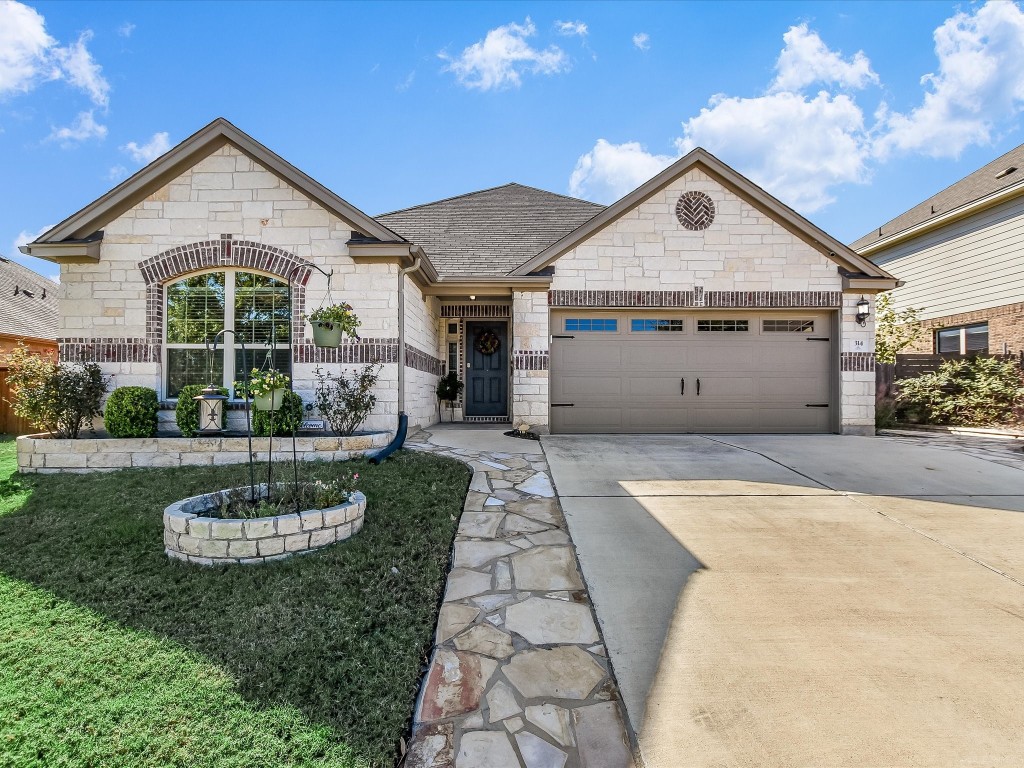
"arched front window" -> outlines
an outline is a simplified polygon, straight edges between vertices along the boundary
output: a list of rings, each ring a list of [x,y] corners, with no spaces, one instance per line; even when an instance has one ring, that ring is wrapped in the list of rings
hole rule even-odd
[[[165,395],[176,399],[182,387],[191,384],[221,383],[234,395],[232,383],[244,377],[242,342],[246,350],[246,363],[249,368],[274,369],[290,374],[291,356],[289,346],[291,315],[287,282],[257,273],[228,269],[189,276],[166,286],[165,325]],[[235,332],[222,335],[215,355],[207,354],[206,343],[224,328]]]

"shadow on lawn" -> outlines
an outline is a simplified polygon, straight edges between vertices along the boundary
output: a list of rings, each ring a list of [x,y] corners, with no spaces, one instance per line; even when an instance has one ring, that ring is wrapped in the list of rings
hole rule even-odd
[[[269,565],[202,568],[168,560],[162,549],[162,509],[169,503],[194,494],[246,483],[245,466],[121,471],[107,474],[38,476],[15,482],[32,490],[20,507],[0,518],[0,570],[133,629],[147,630],[206,656],[237,680],[237,692],[251,701],[268,706],[286,705],[297,708],[311,721],[329,726],[369,765],[391,765],[397,757],[397,741],[407,728],[421,672],[430,648],[451,545],[469,480],[469,468],[451,460],[403,451],[379,468],[360,461],[344,465],[360,473],[359,486],[369,499],[365,528],[349,541],[308,556]],[[332,464],[302,466],[303,477],[331,477]]]

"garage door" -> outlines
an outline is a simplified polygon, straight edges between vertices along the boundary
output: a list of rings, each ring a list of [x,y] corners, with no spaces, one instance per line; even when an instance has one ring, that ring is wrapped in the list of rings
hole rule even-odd
[[[590,312],[561,311],[551,314],[551,429],[553,433],[670,433],[693,432],[750,433],[819,433],[832,431],[831,404],[831,316],[827,313],[732,313],[728,312],[660,313],[645,311]]]

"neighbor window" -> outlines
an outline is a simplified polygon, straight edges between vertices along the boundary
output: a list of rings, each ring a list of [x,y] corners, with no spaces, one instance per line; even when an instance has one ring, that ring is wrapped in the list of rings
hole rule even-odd
[[[631,332],[657,332],[661,331],[670,332],[682,332],[684,329],[683,319],[631,319]]]
[[[935,340],[934,344],[935,352],[940,354],[949,353],[957,354],[984,353],[988,351],[988,323],[982,323],[966,326],[962,326],[940,329],[935,332]]]
[[[697,320],[697,332],[745,332],[749,331],[749,320],[725,319],[711,319],[709,320]]]
[[[565,320],[565,331],[594,332],[618,332],[618,321],[614,318],[571,318]]]
[[[766,319],[762,321],[762,332],[796,332],[800,333],[813,332],[814,328],[814,320],[792,320]]]
[[[232,382],[243,378],[246,366],[264,369],[273,368],[290,374],[291,356],[289,346],[291,314],[287,282],[251,272],[227,270],[190,276],[166,287],[166,340],[165,391],[168,398],[176,398],[184,385],[219,383],[233,392]],[[234,332],[224,334],[218,341],[216,354],[208,354],[205,344],[224,328]],[[245,347],[245,362],[243,366],[243,342]]]

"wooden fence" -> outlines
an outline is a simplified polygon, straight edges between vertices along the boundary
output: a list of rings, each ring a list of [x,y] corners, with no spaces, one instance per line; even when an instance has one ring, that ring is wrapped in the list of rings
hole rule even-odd
[[[10,397],[10,388],[7,382],[7,368],[0,368],[0,434],[10,434],[15,435],[30,434],[39,431],[26,420],[15,415],[11,406],[8,401]]]
[[[937,371],[944,362],[952,359],[961,360],[976,356],[991,357],[1003,360],[1012,360],[1017,362],[1022,371],[1024,371],[1024,351],[1017,355],[972,355],[950,354],[897,354],[896,363],[876,363],[876,402],[892,399],[896,394],[895,382],[901,379],[914,378]]]

